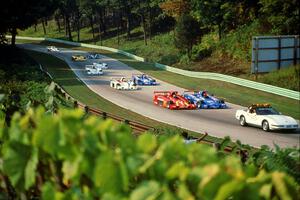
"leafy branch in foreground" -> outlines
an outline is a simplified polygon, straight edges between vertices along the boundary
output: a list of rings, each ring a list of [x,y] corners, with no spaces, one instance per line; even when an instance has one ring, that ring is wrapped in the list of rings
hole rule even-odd
[[[292,177],[282,172],[276,171],[267,172],[259,169],[252,164],[244,166],[236,155],[221,156],[211,147],[199,144],[186,145],[179,136],[169,137],[157,137],[146,133],[136,138],[132,135],[129,127],[124,124],[117,124],[110,120],[104,121],[94,116],[84,117],[84,113],[79,110],[66,110],[60,109],[56,115],[46,115],[44,109],[40,108],[35,111],[30,110],[23,116],[15,114],[12,120],[11,125],[6,131],[1,131],[1,138],[4,142],[1,148],[0,177],[8,177],[11,185],[15,190],[16,195],[25,199],[39,198],[46,199],[100,199],[104,200],[117,199],[141,200],[148,199],[229,199],[245,199],[245,193],[248,199],[296,199],[299,191],[299,186]],[[9,184],[1,184],[0,190],[9,195]]]

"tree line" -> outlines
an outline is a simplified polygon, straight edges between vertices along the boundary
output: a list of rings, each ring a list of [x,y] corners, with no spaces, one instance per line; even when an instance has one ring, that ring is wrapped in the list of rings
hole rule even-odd
[[[137,27],[141,27],[143,33],[144,43],[146,45],[153,35],[164,31],[175,30],[175,43],[178,48],[184,50],[189,54],[193,45],[200,40],[202,35],[208,32],[218,32],[219,39],[241,26],[249,24],[258,19],[263,28],[265,33],[282,34],[298,34],[299,8],[297,0],[214,0],[210,1],[206,0],[45,0],[41,1],[37,0],[30,0],[26,1],[18,0],[9,0],[2,3],[0,10],[0,31],[1,39],[7,33],[12,35],[12,44],[14,44],[18,29],[23,30],[33,25],[35,26],[39,23],[43,24],[44,35],[46,31],[47,22],[52,19],[56,21],[58,32],[64,31],[67,38],[71,41],[75,40],[80,41],[80,30],[84,27],[90,26],[93,37],[93,41],[100,41],[102,44],[103,37],[107,36],[109,30],[113,30],[116,34],[119,42],[121,32],[125,32],[128,40],[132,37],[132,30]],[[78,32],[74,37],[71,32]]]

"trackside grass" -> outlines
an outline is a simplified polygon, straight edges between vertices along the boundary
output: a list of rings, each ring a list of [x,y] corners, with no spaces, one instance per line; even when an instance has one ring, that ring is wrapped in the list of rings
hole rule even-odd
[[[78,48],[79,49],[97,52],[110,57],[117,59],[122,62],[134,68],[150,75],[156,78],[170,83],[178,86],[184,88],[191,90],[200,90],[207,89],[211,94],[215,94],[217,96],[225,98],[228,102],[244,106],[247,106],[254,103],[269,103],[275,107],[278,110],[284,114],[289,115],[297,119],[300,119],[300,112],[299,101],[267,93],[261,91],[240,86],[224,82],[204,79],[192,78],[180,75],[166,71],[158,69],[151,63],[143,63],[122,55],[105,51],[92,49],[82,48]]]
[[[131,121],[139,122],[150,126],[155,127],[159,130],[158,134],[166,132],[169,134],[173,134],[180,133],[182,130],[173,126],[156,121],[133,112],[118,106],[103,98],[92,91],[82,82],[81,82],[65,62],[53,56],[44,53],[34,52],[36,51],[24,50],[46,69],[53,77],[54,81],[64,88],[65,91],[69,93],[72,97],[85,104],[91,107],[99,109],[105,112],[113,114]],[[208,136],[204,139],[214,142],[220,142],[223,140],[218,138]],[[199,137],[203,134],[188,131],[191,136]]]
[[[72,47],[68,45],[47,42],[43,41],[38,44],[45,45],[54,45],[60,47],[64,47],[83,50],[91,52],[97,52],[102,54],[106,56],[114,58],[134,68],[150,75],[156,78],[187,89],[194,90],[201,90],[205,89],[209,91],[209,93],[215,94],[217,96],[225,98],[228,102],[244,106],[247,106],[254,103],[269,103],[275,107],[278,111],[284,114],[289,115],[297,119],[300,119],[300,105],[299,101],[264,92],[257,90],[239,86],[232,84],[220,81],[208,80],[204,79],[192,78],[180,75],[159,69],[155,67],[153,63],[150,63],[137,61],[126,56],[119,54],[101,50],[85,48],[81,47]]]

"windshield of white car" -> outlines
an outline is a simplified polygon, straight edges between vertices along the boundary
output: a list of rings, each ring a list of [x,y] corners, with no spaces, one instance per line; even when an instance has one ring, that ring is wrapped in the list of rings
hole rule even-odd
[[[280,113],[273,108],[256,108],[256,114],[259,115],[279,115]]]

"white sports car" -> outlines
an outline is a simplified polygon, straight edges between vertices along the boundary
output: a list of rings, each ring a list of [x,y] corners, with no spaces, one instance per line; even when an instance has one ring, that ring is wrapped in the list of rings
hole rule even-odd
[[[102,68],[98,68],[93,65],[86,65],[85,68],[87,72],[87,74],[100,75],[104,74],[103,73]]]
[[[59,49],[54,46],[48,46],[47,49],[48,52],[59,52]]]
[[[270,106],[270,104],[254,104],[250,106],[245,110],[237,110],[236,113],[235,117],[239,120],[241,126],[245,126],[250,125],[260,127],[265,131],[274,130],[286,129],[291,130],[296,130],[299,126],[296,120],[292,117],[283,115]]]
[[[124,78],[123,76],[122,78],[118,79],[112,79],[110,82],[110,86],[118,90],[137,90],[137,86],[135,82],[133,80]]]
[[[96,67],[103,69],[108,69],[108,67],[107,63],[103,63],[99,62],[99,63],[94,62],[93,65]]]

